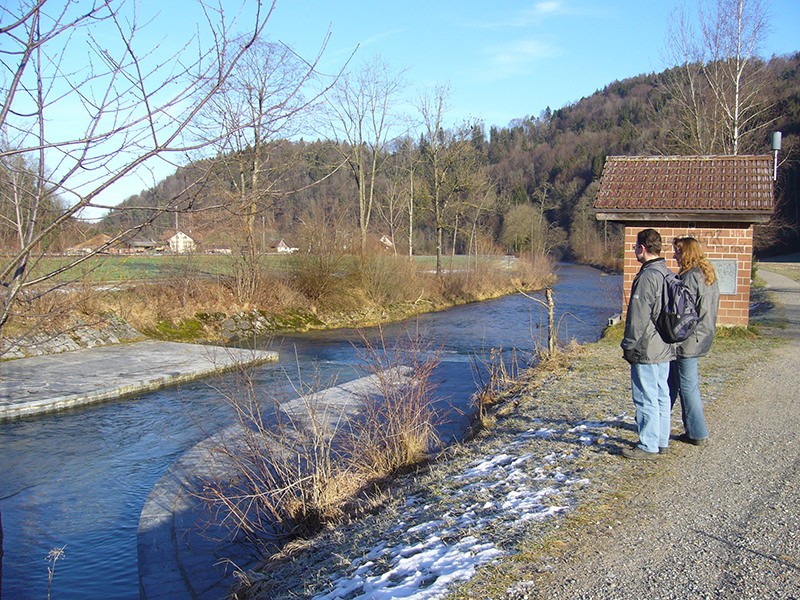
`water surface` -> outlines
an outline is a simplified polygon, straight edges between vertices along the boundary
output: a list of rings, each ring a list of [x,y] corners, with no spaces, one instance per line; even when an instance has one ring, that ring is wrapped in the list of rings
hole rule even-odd
[[[182,453],[233,419],[218,390],[207,381],[197,382],[81,409],[0,424],[0,508],[4,534],[2,576],[3,599],[47,598],[47,553],[52,548],[66,546],[64,558],[56,564],[52,596],[59,599],[133,599],[139,597],[136,538],[139,515],[146,498],[155,483]],[[396,336],[418,329],[441,350],[441,364],[435,375],[437,406],[443,411],[452,406],[440,429],[445,440],[457,437],[466,422],[470,396],[476,389],[474,368],[492,348],[503,348],[506,357],[515,349],[520,362],[526,362],[545,341],[546,310],[521,294],[432,313],[381,329],[388,346]],[[256,384],[273,392],[286,387],[286,372],[303,374],[303,378],[341,383],[364,374],[360,360],[362,333],[373,340],[380,334],[374,329],[361,332],[346,330],[292,336],[269,341],[269,348],[280,351],[280,362],[257,367]],[[609,316],[620,309],[621,277],[604,275],[588,267],[561,265],[554,293],[560,340],[592,341],[598,337]]]

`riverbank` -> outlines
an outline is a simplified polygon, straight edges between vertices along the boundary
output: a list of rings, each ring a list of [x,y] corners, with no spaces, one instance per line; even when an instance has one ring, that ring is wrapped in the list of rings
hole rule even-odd
[[[554,285],[556,280],[552,263],[548,259],[524,260],[512,257],[485,257],[461,270],[445,270],[439,275],[427,270],[418,270],[403,257],[384,257],[365,262],[360,268],[366,270],[335,277],[325,294],[312,300],[296,290],[290,290],[280,278],[263,282],[265,289],[261,296],[246,301],[235,296],[228,286],[187,273],[185,277],[119,286],[83,287],[68,293],[51,297],[52,303],[32,311],[30,315],[19,315],[5,326],[0,342],[0,360],[50,355],[87,348],[146,340],[223,345],[250,345],[254,339],[287,334],[386,325],[424,314]]]
[[[558,565],[576,539],[584,539],[584,552],[602,552],[601,532],[618,528],[616,508],[631,503],[645,480],[651,488],[670,472],[679,473],[681,463],[699,450],[674,441],[665,460],[638,466],[620,458],[620,449],[636,441],[627,364],[619,358],[619,326],[598,343],[587,345],[556,368],[539,370],[499,408],[494,426],[471,442],[450,449],[426,469],[397,481],[386,493],[381,509],[367,518],[332,529],[311,540],[294,544],[283,556],[270,559],[262,568],[247,574],[247,597],[263,599],[298,598],[443,597],[455,582],[464,582],[448,598],[513,598],[550,597],[538,581],[551,573],[550,583],[562,580]],[[757,337],[736,329],[719,336],[710,355],[701,361],[701,384],[711,428],[752,377],[781,356],[787,341],[775,336],[785,318],[774,308],[752,319],[764,329]],[[680,433],[679,417],[673,433]]]

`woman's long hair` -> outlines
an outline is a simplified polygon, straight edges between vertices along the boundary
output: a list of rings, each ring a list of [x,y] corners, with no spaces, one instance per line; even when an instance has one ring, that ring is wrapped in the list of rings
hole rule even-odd
[[[682,274],[695,267],[699,268],[704,275],[706,285],[712,285],[716,280],[716,274],[713,266],[704,254],[700,243],[694,237],[677,237],[673,239],[673,245],[680,253],[680,268],[679,273]]]

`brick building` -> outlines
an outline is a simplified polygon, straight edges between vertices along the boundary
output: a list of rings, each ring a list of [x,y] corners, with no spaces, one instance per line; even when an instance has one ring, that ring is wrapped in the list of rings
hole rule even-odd
[[[753,224],[768,222],[774,211],[773,182],[773,158],[769,155],[753,156],[654,156],[636,157],[614,156],[607,158],[594,206],[597,219],[619,222],[625,225],[622,313],[626,311],[631,284],[640,266],[631,250],[639,230],[650,227],[659,231],[665,244],[661,254],[666,258],[668,267],[677,272],[677,265],[672,258],[671,240],[676,236],[690,235],[699,240],[717,272],[721,292],[718,324],[747,326],[749,319],[749,302],[752,262]]]

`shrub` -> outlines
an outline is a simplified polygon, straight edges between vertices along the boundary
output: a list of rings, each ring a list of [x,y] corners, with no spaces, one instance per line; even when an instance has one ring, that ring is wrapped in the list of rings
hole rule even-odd
[[[437,441],[435,430],[435,417],[431,405],[431,376],[439,361],[439,356],[419,334],[409,332],[405,337],[401,336],[388,348],[382,334],[376,342],[363,338],[362,360],[376,379],[378,393],[365,396],[362,400],[359,419],[351,429],[350,447],[358,469],[366,471],[369,478],[382,478],[396,471],[423,461]]]
[[[419,294],[419,287],[414,264],[406,257],[398,257],[379,253],[362,257],[358,262],[360,284],[366,297],[372,302],[378,305],[394,304],[415,299]]]
[[[341,254],[321,252],[322,253],[307,253],[297,256],[293,266],[292,275],[292,284],[294,288],[312,302],[317,303],[333,297],[340,293],[344,288],[343,281],[347,273],[346,262]]]
[[[243,369],[234,385],[221,390],[226,401],[235,411],[236,425],[217,438],[213,453],[225,467],[222,472],[204,482],[202,496],[214,510],[220,523],[229,527],[234,534],[242,534],[255,545],[266,551],[276,551],[276,541],[316,531],[322,523],[334,521],[340,517],[344,499],[354,493],[360,484],[351,476],[349,460],[335,444],[341,415],[328,413],[317,390],[292,387],[298,397],[289,403],[277,395],[268,396],[257,391],[249,372]],[[288,404],[288,411],[278,408]]]
[[[265,551],[277,551],[277,541],[318,530],[323,524],[338,521],[368,486],[396,470],[423,460],[436,440],[429,397],[429,377],[438,360],[419,340],[411,338],[388,349],[382,340],[377,344],[367,343],[363,358],[367,370],[371,372],[372,390],[360,396],[356,405],[340,406],[327,402],[319,384],[307,386],[301,383],[291,387],[297,397],[288,402],[275,394],[273,385],[269,395],[257,390],[249,371],[243,368],[233,385],[220,390],[236,414],[236,425],[218,438],[212,453],[225,468],[204,481],[201,495],[214,511],[220,524],[228,526],[233,534],[241,534]]]

